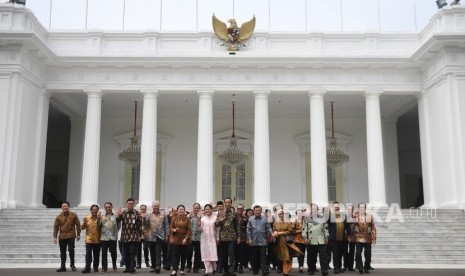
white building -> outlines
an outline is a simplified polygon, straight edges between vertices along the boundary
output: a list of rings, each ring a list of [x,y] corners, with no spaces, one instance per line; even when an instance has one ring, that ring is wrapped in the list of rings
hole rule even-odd
[[[26,8],[8,3],[0,6],[0,208],[55,207],[59,200],[69,200],[74,207],[110,201],[121,206],[127,197],[133,196],[146,203],[159,198],[163,206],[215,201],[227,195],[247,204],[273,202],[301,203],[334,200],[353,203],[366,202],[379,206],[399,202],[403,208],[419,206],[465,209],[465,89],[465,7],[445,7],[424,21],[418,12],[433,1],[403,0],[398,10],[386,5],[388,1],[357,1],[367,6],[355,10],[343,0],[324,1],[329,8],[310,0],[287,1],[275,0],[247,1],[167,0],[148,1],[112,0],[111,10],[108,1],[28,1]],[[224,21],[234,16],[240,24],[256,14],[258,26],[247,47],[232,55],[219,44],[210,26],[212,12]],[[230,170],[221,164],[218,156],[228,145],[232,130],[231,103],[234,99],[236,103],[236,132],[241,149],[250,156],[245,165]],[[134,99],[139,102],[137,133],[142,139],[142,165],[134,169],[118,159],[118,154],[132,136]],[[335,102],[335,128],[337,141],[350,157],[350,161],[336,170],[327,171],[325,142],[331,137],[330,104]],[[319,8],[335,16],[318,20]],[[365,15],[366,22],[356,21],[359,15]]]

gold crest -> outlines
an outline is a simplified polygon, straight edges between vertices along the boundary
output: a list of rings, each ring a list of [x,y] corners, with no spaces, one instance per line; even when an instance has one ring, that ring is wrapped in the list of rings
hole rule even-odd
[[[221,46],[229,46],[228,50],[233,52],[239,50],[239,47],[245,47],[247,46],[243,41],[248,39],[253,33],[255,28],[256,20],[255,16],[249,21],[242,24],[240,28],[238,26],[235,19],[229,19],[227,22],[230,24],[228,28],[225,22],[220,21],[213,13],[212,22],[214,31],[218,38],[222,41]]]

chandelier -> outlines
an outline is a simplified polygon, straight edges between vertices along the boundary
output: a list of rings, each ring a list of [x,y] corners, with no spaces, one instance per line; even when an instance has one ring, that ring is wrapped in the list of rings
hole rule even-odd
[[[244,163],[248,158],[248,156],[237,147],[237,144],[235,134],[235,101],[233,101],[232,104],[232,119],[233,117],[232,124],[233,128],[232,129],[232,134],[230,142],[229,148],[227,149],[219,155],[219,158],[224,162],[232,166],[233,166]]]
[[[140,162],[141,156],[141,149],[140,144],[136,135],[137,112],[137,101],[134,102],[135,105],[134,122],[133,136],[131,139],[130,137],[131,143],[123,149],[119,155],[119,159],[133,166],[133,167],[137,166]]]
[[[329,147],[327,150],[327,163],[330,167],[335,168],[343,164],[344,163],[349,161],[349,156],[343,152],[343,151],[337,144],[337,142],[334,136],[334,119],[333,106],[333,102],[331,102],[331,116],[332,132],[332,136]]]

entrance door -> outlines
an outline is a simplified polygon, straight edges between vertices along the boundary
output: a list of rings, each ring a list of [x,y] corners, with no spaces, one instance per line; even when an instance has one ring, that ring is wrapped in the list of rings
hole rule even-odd
[[[218,182],[217,181],[216,197],[221,200],[229,196],[233,201],[233,205],[237,207],[237,204],[243,204],[246,208],[250,207],[252,197],[251,192],[251,187],[250,180],[251,177],[249,165],[249,160],[242,164],[234,166],[225,163],[218,160],[220,168],[219,172],[217,171],[219,177],[217,178]]]

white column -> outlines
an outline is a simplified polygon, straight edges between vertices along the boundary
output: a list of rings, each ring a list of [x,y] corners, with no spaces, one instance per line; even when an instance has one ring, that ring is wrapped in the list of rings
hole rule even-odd
[[[36,182],[32,184],[31,190],[31,207],[36,208],[46,208],[42,203],[43,198],[44,178],[45,166],[47,133],[48,125],[49,101],[51,94],[45,90],[40,92],[38,107],[37,120],[37,130],[35,146],[34,163],[33,180]]]
[[[212,98],[214,91],[197,91],[199,98],[199,107],[198,130],[198,143],[197,166],[197,202],[203,205],[213,202],[214,198],[213,164],[213,134],[212,111]]]
[[[81,192],[81,199],[79,207],[88,207],[98,202],[98,192],[99,170],[100,144],[101,120],[101,114],[102,90],[83,90],[88,95],[84,146],[82,179]]]
[[[327,171],[326,144],[325,118],[324,115],[324,96],[327,91],[309,91],[308,93],[310,101],[310,126],[311,160],[311,170],[312,202],[321,206],[326,206],[328,203],[328,194]]]
[[[268,97],[271,91],[254,91],[253,93],[255,97],[255,112],[254,135],[254,204],[265,205],[269,205],[270,201],[270,158],[269,135],[268,103]]]
[[[366,111],[367,135],[367,154],[369,201],[370,207],[387,207],[386,200],[385,178],[382,133],[380,107],[380,95],[384,92],[380,91],[365,91]]]
[[[155,199],[156,189],[156,172],[157,138],[157,104],[158,90],[143,90],[140,92],[144,95],[143,114],[141,150],[140,178],[139,197],[139,205],[144,204],[150,206]]]
[[[422,170],[422,176],[424,199],[424,204],[421,208],[437,208],[435,197],[435,193],[433,183],[433,166],[431,160],[431,142],[429,126],[430,123],[429,116],[427,100],[423,93],[417,94],[418,104],[420,139],[421,160]]]

